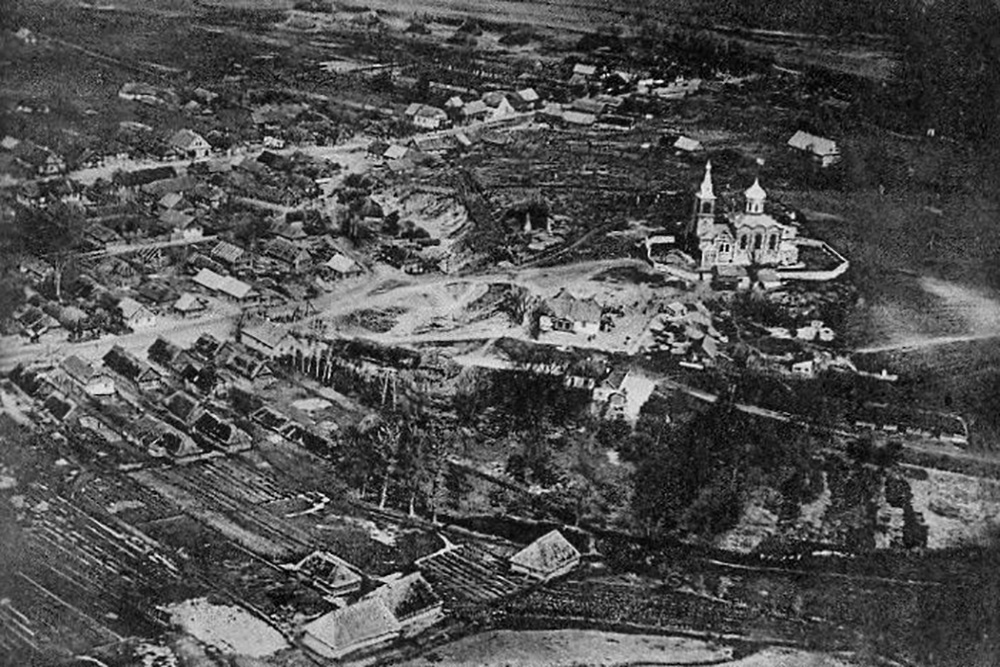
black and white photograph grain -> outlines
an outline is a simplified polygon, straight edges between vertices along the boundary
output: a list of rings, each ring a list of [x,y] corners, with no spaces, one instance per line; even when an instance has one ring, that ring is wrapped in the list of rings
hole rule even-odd
[[[0,667],[1000,667],[1000,0],[0,0]]]

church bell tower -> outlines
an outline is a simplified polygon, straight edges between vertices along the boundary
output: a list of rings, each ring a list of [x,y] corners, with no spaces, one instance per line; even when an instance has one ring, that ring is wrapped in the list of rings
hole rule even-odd
[[[716,200],[711,172],[712,167],[710,160],[706,164],[704,177],[700,188],[695,197],[695,206],[692,218],[692,228],[699,238],[709,231],[714,223]]]

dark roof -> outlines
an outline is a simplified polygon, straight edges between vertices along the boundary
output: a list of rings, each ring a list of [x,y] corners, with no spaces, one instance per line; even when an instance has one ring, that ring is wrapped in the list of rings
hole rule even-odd
[[[172,365],[175,360],[182,351],[180,347],[159,336],[150,347],[147,352],[147,357],[153,362],[166,367]]]
[[[187,422],[198,405],[198,401],[183,391],[177,391],[167,399],[166,408],[174,415],[183,421]]]
[[[405,620],[440,604],[441,600],[434,591],[430,585],[419,572],[415,572],[399,579],[392,581],[370,593],[367,597],[380,599],[399,621]]]
[[[156,372],[149,366],[116,344],[103,358],[103,362],[107,367],[126,378],[137,382],[157,377]]]

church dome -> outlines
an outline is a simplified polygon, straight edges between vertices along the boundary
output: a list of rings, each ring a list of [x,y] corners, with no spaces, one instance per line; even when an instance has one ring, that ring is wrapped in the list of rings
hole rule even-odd
[[[758,177],[750,188],[745,191],[746,200],[763,200],[766,198],[767,194],[760,184]]]

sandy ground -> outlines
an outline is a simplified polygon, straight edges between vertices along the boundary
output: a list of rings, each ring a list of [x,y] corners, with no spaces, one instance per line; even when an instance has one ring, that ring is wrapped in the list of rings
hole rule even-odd
[[[206,599],[199,598],[169,606],[166,610],[171,614],[171,621],[202,642],[215,647],[226,653],[258,657],[268,656],[288,647],[284,637],[273,627],[239,607],[209,603]]]
[[[881,342],[863,348],[858,351],[867,352],[885,351],[904,348],[916,348],[996,337],[1000,337],[1000,301],[980,290],[953,282],[931,277],[924,276],[916,279],[916,285],[927,302],[923,308],[916,308],[905,300],[895,301],[888,299],[871,305],[871,316],[879,325]]]
[[[695,639],[667,636],[616,633],[580,630],[553,630],[549,631],[495,631],[467,637],[434,651],[426,656],[404,663],[405,667],[452,667],[470,665],[486,667],[557,667],[576,665],[599,666],[626,665],[682,665],[709,664],[727,667],[861,667],[861,663],[844,661],[833,656],[783,648],[768,649],[739,660],[733,660],[731,648]]]
[[[928,475],[927,480],[908,479],[913,495],[912,504],[915,511],[922,515],[928,527],[928,549],[938,549],[958,546],[984,540],[990,528],[996,529],[1000,524],[1000,482],[993,480],[937,470],[924,469]]]
[[[532,667],[536,666],[559,667],[575,665],[607,666],[632,664],[639,662],[646,664],[681,665],[715,663],[732,657],[731,649],[699,640],[667,636],[622,634],[593,631],[571,630],[548,631],[495,631],[467,637],[432,652],[431,657],[423,657],[403,664],[409,667],[475,665],[486,667]]]

